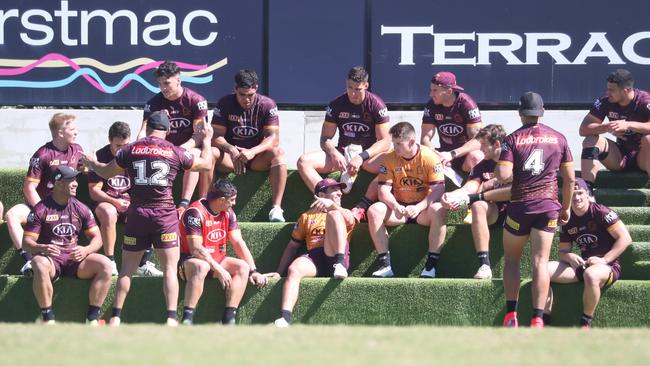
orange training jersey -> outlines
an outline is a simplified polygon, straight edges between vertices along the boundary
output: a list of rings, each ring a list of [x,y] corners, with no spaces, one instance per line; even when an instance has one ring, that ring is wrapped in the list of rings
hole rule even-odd
[[[388,185],[392,185],[392,191],[397,201],[403,204],[414,204],[423,200],[430,192],[431,186],[438,184],[444,184],[444,179],[443,168],[437,155],[434,151],[425,146],[419,145],[418,152],[412,159],[408,160],[399,156],[394,150],[384,156],[381,163],[379,175],[379,184]]]
[[[207,209],[205,199],[200,199],[191,204],[185,212],[180,221],[181,239],[181,245],[180,252],[184,254],[191,254],[188,241],[188,237],[202,238],[202,245],[210,254],[215,261],[221,262],[226,255],[226,248],[230,231],[239,229],[238,223],[234,213],[231,208],[226,212],[220,212],[214,215]]]
[[[308,251],[324,246],[325,230],[327,213],[311,210],[310,210],[301,215],[297,221],[292,232],[291,236],[294,241],[301,243],[305,243]],[[347,241],[349,242],[354,225],[354,224],[347,226]]]

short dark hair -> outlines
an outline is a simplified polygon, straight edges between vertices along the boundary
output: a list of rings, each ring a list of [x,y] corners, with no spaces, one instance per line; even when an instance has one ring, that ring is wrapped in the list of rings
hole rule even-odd
[[[130,137],[131,133],[129,125],[125,122],[119,121],[117,121],[113,123],[109,129],[109,140],[111,140],[116,137],[120,138],[125,139]]]
[[[347,77],[347,79],[357,83],[367,82],[369,78],[368,72],[366,71],[364,67],[360,66],[356,66],[349,70]]]
[[[505,130],[502,125],[496,124],[490,124],[480,129],[476,136],[476,139],[486,139],[493,146],[497,141],[503,143],[507,134]]]
[[[408,122],[399,122],[391,127],[389,131],[391,137],[397,139],[401,139],[413,137],[416,135],[415,128]]]
[[[236,73],[234,80],[237,88],[243,88],[247,89],[252,88],[257,88],[259,79],[258,80],[258,76],[254,70],[246,69],[242,69]]]
[[[208,199],[213,199],[225,197],[229,198],[237,194],[237,189],[233,183],[229,179],[221,178],[214,182],[211,187],[210,191],[208,195]]]
[[[180,69],[176,63],[168,60],[167,60],[160,64],[154,72],[154,76],[157,78],[163,77],[168,78],[180,74]]]
[[[621,88],[628,88],[630,89],[634,87],[634,79],[630,71],[623,69],[618,69],[608,75],[607,82],[615,84]]]

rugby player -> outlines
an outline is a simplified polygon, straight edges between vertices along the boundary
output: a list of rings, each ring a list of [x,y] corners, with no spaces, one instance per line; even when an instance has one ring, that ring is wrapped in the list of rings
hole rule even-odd
[[[495,172],[498,184],[512,183],[512,195],[507,207],[507,215],[503,230],[504,264],[503,280],[507,311],[503,323],[505,327],[518,327],[517,311],[516,313],[520,286],[520,260],[523,248],[530,237],[531,243],[532,271],[533,282],[532,289],[533,314],[530,325],[535,328],[543,328],[543,312],[549,288],[549,278],[547,264],[554,233],[558,224],[563,225],[569,220],[571,201],[575,180],[571,153],[564,135],[539,122],[544,112],[542,96],[533,92],[527,92],[520,97],[519,113],[523,126],[506,137]],[[562,203],[558,202],[558,185],[557,178],[558,170],[562,178]]]

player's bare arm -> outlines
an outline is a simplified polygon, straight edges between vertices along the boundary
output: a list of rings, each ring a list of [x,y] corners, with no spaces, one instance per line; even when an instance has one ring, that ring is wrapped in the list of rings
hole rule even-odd
[[[574,168],[572,162],[567,163],[562,163],[560,166],[559,172],[562,179],[562,206],[559,217],[558,224],[563,225],[567,223],[570,217],[571,209],[571,204],[574,190],[575,186],[575,173]]]
[[[367,160],[379,154],[390,150],[392,143],[389,133],[390,127],[388,123],[384,123],[375,126],[375,133],[377,141],[364,151],[366,155],[365,160]],[[362,153],[352,158],[348,165],[348,173],[352,175],[357,174],[364,161],[364,157],[362,157]]]
[[[89,254],[97,252],[101,248],[103,244],[100,232],[99,227],[96,226],[85,230],[84,234],[89,241],[88,245],[84,246],[78,245],[74,248],[71,254],[72,259],[77,262],[80,262],[86,258]]]
[[[279,145],[279,130],[276,126],[276,128],[265,128],[263,131],[264,138],[259,144],[249,149],[239,147],[237,148],[240,153],[238,157],[243,163],[247,163],[252,160],[256,156],[261,153],[271,150]]]
[[[138,140],[145,137],[146,136],[147,120],[148,119],[144,119],[142,122],[140,129],[137,134],[136,140]]]
[[[344,157],[336,148],[336,146],[332,139],[335,135],[337,130],[337,127],[335,123],[326,120],[323,124],[320,137],[320,146],[323,151],[328,155],[333,162],[335,168],[342,171],[346,168],[346,162]]]
[[[604,124],[602,120],[590,113],[588,113],[583,120],[580,126],[579,131],[579,135],[583,137],[588,136],[595,135],[599,135],[608,132],[608,126]]]
[[[512,182],[513,172],[513,163],[504,161],[499,161],[495,169],[495,177],[499,184],[506,184]]]
[[[227,128],[224,126],[213,124],[213,129],[214,133],[212,141],[212,146],[216,147],[223,153],[229,154],[230,157],[233,164],[234,172],[237,174],[243,174],[245,171],[245,165],[238,157],[240,154],[240,152],[236,146],[229,144],[225,138]]]
[[[628,132],[633,132],[645,135],[650,133],[650,121],[641,122],[633,121],[617,120],[615,121],[611,121],[607,124],[608,132],[618,136],[623,135]]]
[[[619,258],[632,241],[630,234],[628,230],[622,221],[620,221],[612,226],[608,230],[610,234],[615,240],[613,244],[611,249],[602,257],[604,264],[608,264]]]
[[[466,129],[468,140],[466,143],[454,150],[455,152],[455,156],[464,156],[470,152],[476,150],[480,150],[480,143],[475,137],[481,128],[482,125],[480,123]]]
[[[26,200],[28,204],[33,208],[41,199],[36,189],[39,183],[33,181],[26,178],[23,184],[23,193]]]
[[[398,203],[395,197],[392,192],[392,180],[379,185],[378,190],[378,197],[380,201],[387,205],[388,208],[395,212],[399,213],[400,215],[404,214],[405,207]]]
[[[89,195],[91,199],[96,202],[106,202],[111,204],[117,208],[120,208],[124,206],[123,201],[117,198],[112,197],[102,190],[103,186],[103,182],[99,182],[95,183],[89,183]]]
[[[199,145],[202,141],[202,135],[199,128],[204,128],[203,125],[207,124],[204,118],[193,119],[192,125],[193,127],[193,133],[192,137],[179,146],[187,150],[191,149]]]
[[[34,255],[40,254],[48,257],[52,256],[56,256],[60,255],[61,251],[59,246],[54,244],[40,244],[36,242],[38,237],[38,233],[28,233],[26,232],[23,237],[22,246],[23,249]]]
[[[94,172],[101,177],[107,179],[119,174],[123,172],[123,168],[118,165],[115,159],[112,160],[108,163],[101,163],[97,161],[97,158],[94,152],[87,154],[82,154],[81,161],[85,167]]]
[[[250,271],[249,282],[259,288],[267,284],[267,276],[257,271],[257,267],[255,263],[252,255],[243,238],[241,234],[241,230],[236,229],[229,232],[229,239],[235,252],[239,258],[243,260],[248,264]]]
[[[431,124],[424,124],[423,122],[421,129],[421,144],[428,147],[432,149],[434,149],[433,138],[435,137],[436,133],[436,129],[435,125]]]
[[[327,198],[314,195],[314,201],[309,208],[324,212],[335,211],[339,211],[343,216],[346,225],[351,225],[355,223],[355,219],[351,211],[342,207],[337,204],[332,200]]]
[[[201,152],[199,157],[195,157],[193,164],[190,170],[193,171],[207,171],[212,169],[213,157],[211,143],[213,135],[213,131],[212,127],[208,124],[204,124],[204,128],[198,132],[201,134],[202,140]]]

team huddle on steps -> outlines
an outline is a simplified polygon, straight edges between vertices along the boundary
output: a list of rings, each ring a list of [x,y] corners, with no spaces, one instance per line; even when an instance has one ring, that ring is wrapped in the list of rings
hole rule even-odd
[[[351,68],[345,81],[346,91],[327,105],[318,151],[304,153],[297,161],[298,172],[314,198],[310,208],[299,216],[275,271],[261,274],[242,234],[234,210],[238,188],[229,180],[216,177],[215,173],[269,171],[272,207],[268,215],[270,222],[285,222],[282,204],[287,178],[287,160],[279,144],[278,108],[272,99],[259,93],[256,72],[242,69],[235,76],[234,92],[218,100],[209,124],[206,99],[180,84],[180,69],[172,62],[163,62],[154,73],[161,91],[146,103],[140,130],[133,142],[128,123],[114,122],[108,132],[108,144],[95,153],[86,153],[77,142],[76,116],[57,112],[48,123],[53,139],[38,149],[30,161],[23,187],[25,202],[9,209],[5,216],[12,242],[25,261],[21,273],[33,276],[33,290],[45,324],[55,323],[52,282],[61,276],[89,280],[87,323],[101,325],[100,311],[112,283],[112,276],[118,276],[109,324],[117,327],[133,276],[161,276],[169,326],[178,325],[179,280],[186,281],[181,323],[191,325],[207,278],[214,278],[226,293],[222,324],[234,324],[247,284],[264,287],[270,278],[284,277],[281,304],[275,326],[289,327],[303,277],[332,277],[340,280],[348,278],[350,237],[356,225],[365,221],[377,254],[372,278],[394,277],[387,227],[413,223],[428,227],[428,253],[419,277],[435,278],[447,232],[448,211],[468,211],[464,221],[471,226],[477,261],[476,280],[493,278],[489,252],[490,228],[503,227],[505,317],[502,325],[516,328],[522,250],[530,241],[533,313],[529,326],[539,328],[549,324],[554,297],[549,283],[584,282],[582,326],[589,329],[603,287],[612,285],[622,274],[618,258],[631,242],[630,233],[614,211],[595,201],[593,184],[602,166],[613,171],[650,171],[650,94],[635,88],[631,73],[617,69],[607,77],[607,95],[597,100],[581,124],[579,132],[584,138],[581,159],[581,178],[575,178],[573,158],[565,136],[541,122],[544,111],[542,96],[533,92],[524,92],[519,101],[520,128],[508,134],[500,124],[483,125],[477,103],[457,84],[455,74],[440,71],[431,78],[429,100],[424,109],[419,142],[415,127],[409,122],[390,123],[387,109],[380,97],[368,91],[368,73],[361,67]],[[374,176],[360,201],[350,209],[342,207],[341,196],[349,192],[361,169]],[[82,203],[76,198],[78,174],[87,174],[91,202]],[[124,224],[120,267],[114,261],[117,222]],[[554,232],[560,227],[559,261],[549,261]],[[173,182],[182,171],[182,193],[177,204],[172,195]],[[458,187],[445,193],[445,177]],[[341,173],[339,181],[322,176],[337,171]],[[160,270],[149,260],[153,252],[159,260]],[[82,230],[88,244],[78,245]],[[237,257],[226,256],[229,243]],[[616,142],[605,137],[605,132],[616,137]],[[440,147],[433,147],[436,133]],[[190,202],[196,191],[200,199]]]

